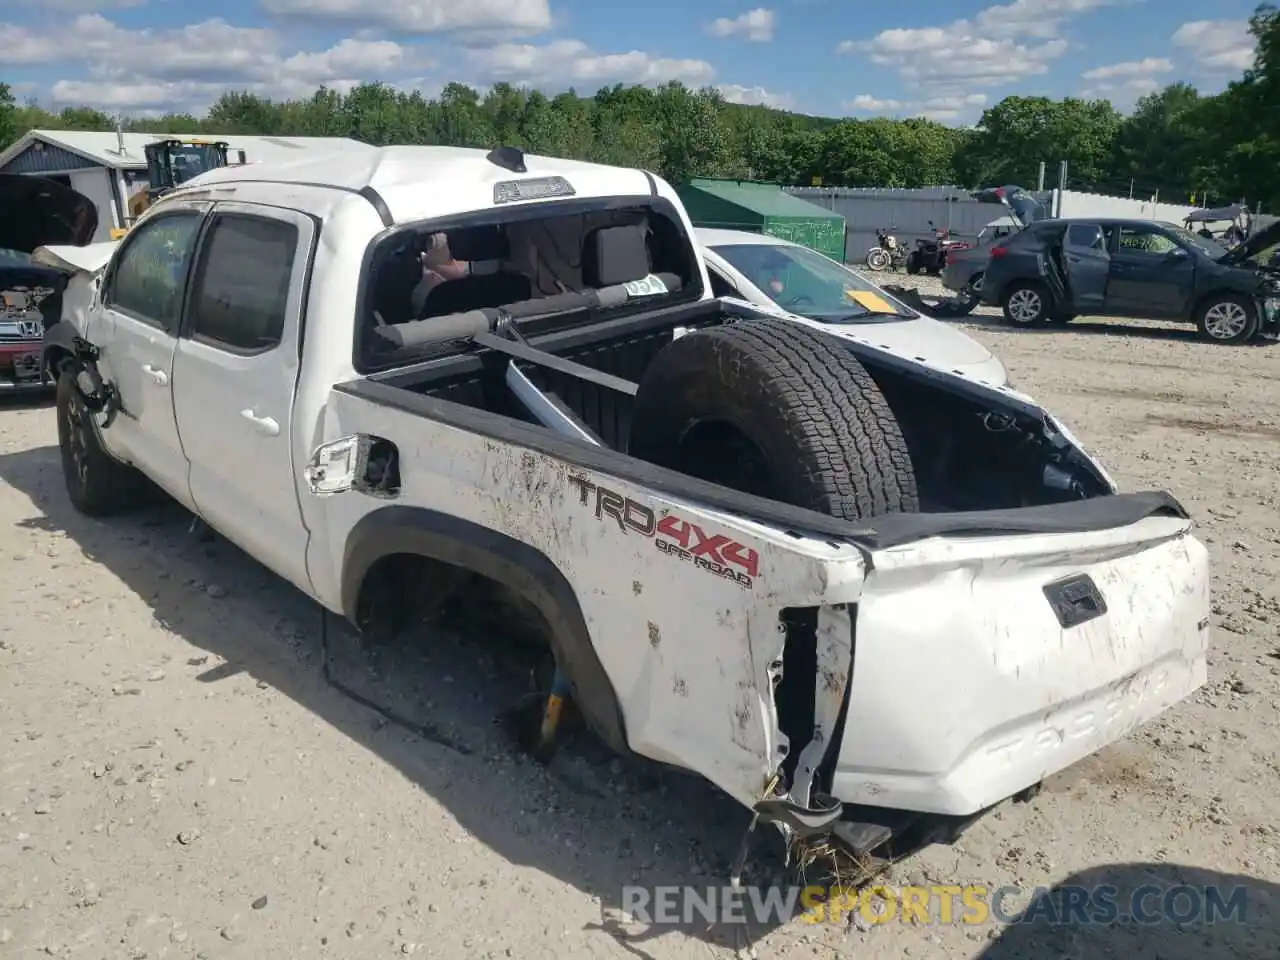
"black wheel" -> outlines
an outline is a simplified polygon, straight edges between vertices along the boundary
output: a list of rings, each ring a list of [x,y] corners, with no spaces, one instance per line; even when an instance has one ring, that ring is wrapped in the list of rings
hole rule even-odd
[[[1260,323],[1255,304],[1248,298],[1238,294],[1224,293],[1212,295],[1201,304],[1196,313],[1196,323],[1202,337],[1213,342],[1230,345],[1245,344],[1256,336]]]
[[[739,490],[851,520],[918,509],[918,492],[910,456],[895,416],[869,373],[836,338],[783,320],[761,319],[696,332],[679,338],[659,352],[644,374],[635,400],[629,450],[637,457]]]
[[[921,272],[921,265],[918,258],[914,252],[907,256],[905,264],[906,270],[910,275],[915,275]]]
[[[75,508],[86,515],[98,517],[114,514],[138,505],[146,490],[145,478],[131,467],[116,460],[103,449],[90,413],[70,373],[64,372],[59,375],[56,386],[56,404],[58,433],[64,477],[69,496]]]
[[[1009,285],[1002,298],[1002,305],[1004,317],[1010,324],[1021,327],[1034,327],[1045,323],[1050,314],[1048,293],[1040,283],[1023,281]]]

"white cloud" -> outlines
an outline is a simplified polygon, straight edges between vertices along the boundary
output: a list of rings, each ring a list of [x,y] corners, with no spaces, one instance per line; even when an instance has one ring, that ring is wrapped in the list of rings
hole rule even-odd
[[[405,0],[397,3],[371,3],[366,0],[262,0],[261,6],[266,12],[284,16],[309,16],[314,18],[381,28],[401,34],[435,34],[449,32],[488,31],[511,31],[533,34],[548,29],[552,22],[549,0]]]
[[[770,8],[756,8],[733,18],[718,18],[709,25],[708,32],[719,38],[737,38],[753,42],[768,42],[773,39],[776,26],[776,13]]]
[[[229,88],[276,99],[308,98],[320,84],[343,92],[362,82],[381,81],[403,90],[414,78],[435,77],[430,88],[439,90],[439,76],[470,76],[480,87],[501,80],[534,87],[594,89],[612,83],[658,84],[675,79],[698,87],[712,82],[716,70],[706,60],[659,57],[640,50],[617,52],[597,51],[578,40],[567,39],[539,45],[508,41],[485,47],[451,44],[441,52],[448,62],[434,65],[420,47],[379,38],[375,31],[362,31],[323,50],[292,50],[276,29],[236,26],[217,18],[173,29],[127,30],[103,16],[85,13],[47,32],[0,22],[0,47],[8,51],[6,63],[68,65],[66,50],[75,50],[77,70],[52,86],[54,105],[82,105],[126,113],[169,110],[202,112]],[[496,9],[496,0],[478,0],[481,8]],[[758,97],[777,97],[760,90]]]
[[[1099,83],[1086,87],[1080,91],[1080,97],[1087,99],[1104,99],[1110,101],[1114,108],[1123,112],[1129,111],[1141,97],[1156,92],[1164,86],[1162,82],[1148,76],[1130,78],[1117,83]]]
[[[1099,7],[1126,0],[1016,0],[1010,3],[983,8],[972,20],[958,20],[944,26],[888,29],[867,40],[842,42],[837,49],[840,54],[865,55],[873,64],[895,70],[901,78],[914,87],[953,94],[981,87],[1004,85],[1047,72],[1050,64],[1067,52],[1068,42],[1059,35],[1068,19]]]
[[[469,50],[466,57],[469,66],[485,75],[487,79],[541,87],[564,88],[575,86],[594,88],[611,83],[637,84],[658,84],[677,79],[693,86],[705,85],[715,76],[714,68],[705,60],[660,58],[638,50],[619,53],[597,53],[581,41],[565,39],[542,45],[506,43],[489,48]]]
[[[95,13],[111,10],[136,8],[146,5],[149,0],[19,0],[20,4],[29,7],[36,7],[45,11],[54,11],[66,13]]]
[[[789,94],[772,93],[759,86],[750,87],[734,84],[719,84],[716,88],[727,102],[738,104],[767,106],[779,109],[791,109],[794,104],[793,97]]]
[[[1101,7],[1125,4],[1133,0],[1013,0],[1013,2],[989,7],[979,12],[975,18],[976,25],[984,35],[995,38],[1029,38],[1052,39],[1058,36],[1066,22],[1076,16]]]
[[[1230,73],[1241,72],[1254,66],[1255,40],[1249,32],[1247,21],[1201,21],[1185,22],[1173,35],[1171,41],[1174,46],[1183,50],[1201,67],[1209,71]]]
[[[1173,71],[1173,64],[1166,58],[1146,58],[1138,61],[1127,61],[1090,69],[1082,74],[1082,79],[1089,82],[1079,95],[1089,99],[1107,99],[1119,110],[1131,109],[1138,99],[1160,89],[1165,83],[1160,77]]]
[[[118,111],[162,109],[204,110],[229,87],[273,98],[309,96],[320,84],[345,91],[362,80],[388,79],[421,71],[427,60],[418,49],[383,40],[346,39],[325,50],[288,53],[274,30],[238,27],[217,18],[171,30],[128,31],[101,16],[88,14],[76,18],[55,34],[44,35],[8,24],[0,24],[0,40],[27,63],[66,63],[65,50],[74,48],[88,72],[88,78],[55,82],[50,94],[58,105],[83,105]]]
[[[867,94],[860,94],[844,105],[851,112],[867,113],[883,115],[921,117],[941,122],[950,122],[984,107],[988,100],[987,95],[978,93],[949,96],[940,96],[917,100],[883,99]]]
[[[1139,61],[1127,61],[1090,69],[1082,74],[1083,79],[1095,81],[1103,81],[1138,78],[1142,79],[1151,78],[1159,74],[1167,74],[1173,70],[1173,64],[1167,58],[1146,58]]]

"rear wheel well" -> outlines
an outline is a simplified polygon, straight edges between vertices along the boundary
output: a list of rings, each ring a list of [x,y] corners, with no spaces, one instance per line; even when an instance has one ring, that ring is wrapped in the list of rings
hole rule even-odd
[[[389,639],[411,624],[415,616],[449,605],[464,618],[483,612],[493,633],[494,617],[500,618],[500,631],[549,646],[570,688],[574,703],[593,731],[616,753],[629,752],[625,723],[613,684],[599,657],[577,595],[558,565],[537,547],[464,518],[426,508],[395,504],[378,508],[361,518],[347,537],[341,577],[341,608],[344,616],[372,640]]]
[[[355,625],[372,643],[392,642],[414,624],[435,616],[455,615],[469,621],[482,619],[490,623],[496,618],[502,618],[504,630],[519,634],[521,640],[549,647],[550,627],[540,609],[506,584],[462,566],[420,554],[404,552],[379,557],[366,572],[356,594]]]

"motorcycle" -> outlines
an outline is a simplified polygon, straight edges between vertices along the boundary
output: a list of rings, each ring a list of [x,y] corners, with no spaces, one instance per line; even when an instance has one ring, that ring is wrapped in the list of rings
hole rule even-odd
[[[955,250],[969,248],[969,244],[963,241],[950,239],[949,230],[935,227],[931,220],[928,225],[934,230],[934,237],[917,239],[915,249],[907,256],[905,265],[908,273],[914,275],[924,272],[934,276],[939,275],[946,264],[947,254]]]
[[[891,269],[895,270],[901,267],[907,259],[907,254],[904,247],[895,236],[880,228],[876,233],[878,245],[869,249],[866,256],[866,263],[869,269],[877,272]]]

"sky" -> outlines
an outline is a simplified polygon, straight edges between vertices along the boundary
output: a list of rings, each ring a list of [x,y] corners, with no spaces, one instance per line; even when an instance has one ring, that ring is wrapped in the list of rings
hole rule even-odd
[[[606,0],[228,0],[208,5],[182,0],[0,0],[0,81],[47,107],[92,106],[111,114],[144,116],[171,111],[203,112],[225,89],[247,90],[272,98],[307,97],[321,84],[343,91],[362,81],[379,81],[434,97],[451,80],[480,88],[502,80],[555,93],[571,88],[586,95],[603,85],[681,81],[694,87],[715,86],[732,102],[760,103],[829,117],[924,116],[951,124],[973,124],[986,108],[1009,94],[1104,97],[1128,111],[1139,96],[1175,81],[1188,81],[1205,92],[1217,92],[1252,62],[1252,43],[1246,28],[1253,0],[1056,0],[871,2],[867,0],[651,0],[623,3]]]

